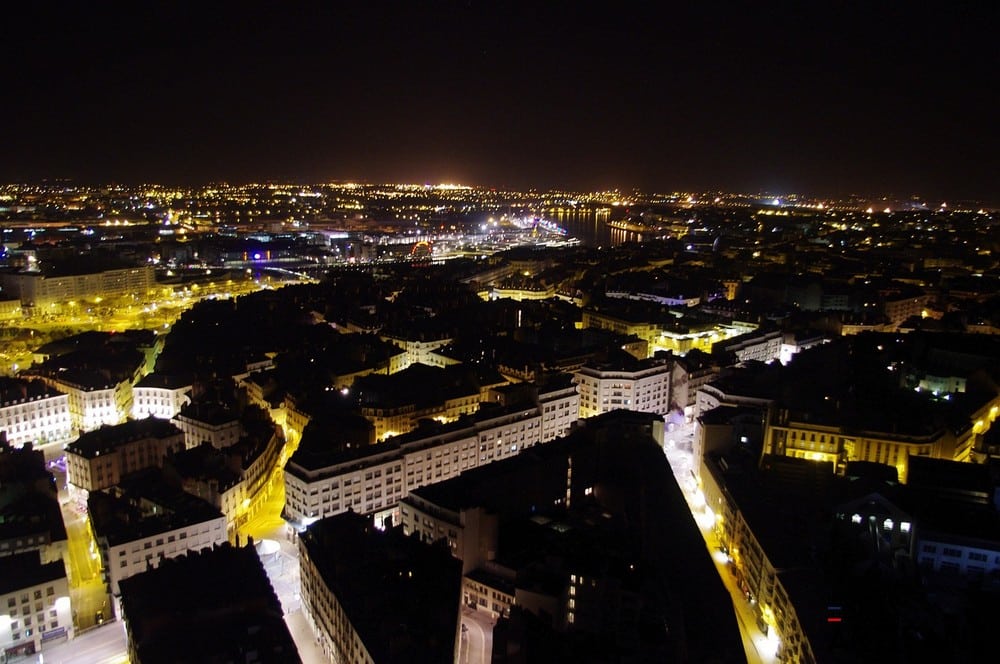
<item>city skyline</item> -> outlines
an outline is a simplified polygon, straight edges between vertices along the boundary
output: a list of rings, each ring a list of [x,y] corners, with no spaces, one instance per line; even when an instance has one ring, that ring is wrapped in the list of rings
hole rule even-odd
[[[570,5],[492,7],[475,3],[398,7],[384,4],[295,9],[222,3],[209,8],[143,7],[115,11],[99,8],[17,8],[3,50],[12,67],[0,120],[4,124],[2,181],[68,178],[81,182],[336,181],[455,183],[513,188],[536,188],[804,192],[817,196],[884,195],[997,201],[998,138],[990,110],[997,107],[997,87],[989,84],[998,59],[986,36],[995,11],[932,7],[857,10],[704,7],[683,9],[641,6],[588,9]]]

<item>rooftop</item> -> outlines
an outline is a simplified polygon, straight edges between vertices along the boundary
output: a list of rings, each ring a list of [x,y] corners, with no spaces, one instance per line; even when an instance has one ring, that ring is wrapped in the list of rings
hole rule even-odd
[[[158,468],[139,473],[122,482],[112,494],[99,491],[91,492],[88,497],[88,509],[95,536],[107,540],[110,547],[191,525],[222,518],[222,513],[212,505],[177,488],[169,486],[163,481]]]
[[[4,573],[0,575],[0,594],[14,593],[19,590],[55,581],[61,578],[66,578],[66,568],[62,561],[56,561],[42,565],[38,552],[32,551],[27,553],[15,554],[3,558]]]
[[[425,545],[416,537],[407,537],[398,529],[383,532],[376,529],[369,519],[350,512],[314,523],[301,538],[301,545],[315,565],[324,582],[337,599],[374,662],[404,661],[451,662],[454,658],[461,594],[461,563],[450,555],[446,547]]]
[[[299,662],[300,658],[282,615],[281,607],[253,545],[237,548],[224,544],[213,548],[163,560],[158,567],[121,581],[122,609],[133,648],[143,664],[171,663],[194,660],[208,662]]]
[[[105,454],[114,452],[117,448],[132,442],[149,438],[166,438],[177,435],[183,435],[181,431],[168,420],[152,417],[148,417],[140,420],[131,420],[115,425],[103,425],[98,429],[81,434],[79,438],[65,447],[68,452],[90,459]]]

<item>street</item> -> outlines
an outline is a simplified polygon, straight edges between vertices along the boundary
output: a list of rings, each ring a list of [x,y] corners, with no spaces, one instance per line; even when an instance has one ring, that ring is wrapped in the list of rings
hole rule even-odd
[[[79,630],[85,630],[98,624],[99,620],[113,620],[111,599],[106,590],[101,571],[101,558],[91,532],[86,511],[86,503],[82,496],[68,489],[64,464],[59,462],[63,453],[61,444],[51,444],[42,447],[49,470],[56,479],[58,497],[67,534],[67,547],[66,560],[75,628]]]
[[[462,629],[461,636],[460,663],[465,664],[489,664],[491,660],[492,650],[493,629],[494,621],[488,614],[463,606],[461,618]]]
[[[282,607],[284,618],[304,664],[318,664],[328,661],[317,642],[316,637],[302,612],[300,593],[300,579],[297,543],[294,539],[293,531],[282,521],[278,526],[267,532],[258,530],[255,538],[258,554]]]
[[[765,636],[757,627],[753,609],[736,584],[728,557],[718,554],[718,541],[713,531],[714,521],[708,515],[693,472],[695,463],[692,452],[695,425],[689,424],[665,433],[664,452],[673,471],[675,478],[685,497],[722,581],[731,595],[748,662],[752,664],[771,664],[777,661],[776,652],[778,643],[774,637]]]
[[[84,633],[71,640],[59,644],[46,647],[43,652],[22,660],[21,662],[43,664],[127,664],[126,630],[122,621],[112,621]]]

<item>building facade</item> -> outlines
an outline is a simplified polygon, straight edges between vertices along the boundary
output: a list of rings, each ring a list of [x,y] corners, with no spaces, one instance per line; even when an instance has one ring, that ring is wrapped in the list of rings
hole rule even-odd
[[[12,378],[0,379],[0,431],[5,432],[7,441],[14,446],[21,446],[26,443],[41,444],[64,441],[70,439],[72,435],[68,396],[45,385],[43,381]]]
[[[603,364],[588,363],[575,372],[575,381],[578,387],[580,404],[578,417],[587,418],[618,409],[624,409],[666,415],[670,409],[671,364],[667,361],[653,359],[637,363],[633,368]]]
[[[133,388],[133,404],[131,415],[134,419],[140,419],[151,416],[163,419],[171,419],[191,402],[190,396],[193,386],[186,381],[180,381],[156,374],[149,374],[141,379]]]
[[[215,404],[191,404],[180,411],[171,420],[175,426],[183,432],[187,448],[193,448],[206,440],[219,450],[235,444],[239,441],[242,430],[238,415],[229,409]]]
[[[294,456],[287,465],[285,475],[286,496],[285,515],[294,522],[304,524],[349,510],[365,514],[395,509],[399,500],[415,488],[457,476],[466,470],[516,455],[525,449],[563,436],[576,419],[578,399],[574,386],[561,385],[548,391],[539,390],[537,405],[530,407],[512,407],[481,413],[470,423],[461,422],[439,427],[430,432],[418,430],[368,448],[363,454],[317,467],[308,467]]]
[[[27,553],[3,559],[4,573],[0,577],[0,646],[5,661],[14,661],[18,658],[43,652],[47,645],[60,643],[74,636],[73,616],[67,575],[62,561],[41,563],[35,553]]]
[[[39,272],[27,271],[2,275],[0,279],[4,290],[17,293],[22,305],[28,307],[37,307],[80,300],[92,301],[131,295],[136,295],[141,302],[156,286],[154,268],[149,265],[143,266],[72,275],[48,276]]]
[[[154,418],[135,420],[85,433],[66,447],[67,481],[75,486],[88,492],[107,488],[118,484],[124,476],[149,467],[160,467],[168,451],[184,449],[184,433],[168,422]]]

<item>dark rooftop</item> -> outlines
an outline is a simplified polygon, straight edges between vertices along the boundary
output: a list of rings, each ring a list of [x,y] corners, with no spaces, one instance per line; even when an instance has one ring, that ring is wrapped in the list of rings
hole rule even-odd
[[[165,438],[183,433],[169,421],[153,417],[149,417],[138,420],[131,420],[115,425],[105,425],[98,429],[81,434],[78,439],[66,447],[67,451],[87,458],[93,458],[103,453],[113,452],[116,448],[131,442],[147,438]]]
[[[0,594],[12,593],[20,589],[51,582],[66,577],[66,568],[62,561],[56,561],[42,565],[38,552],[33,551],[13,555],[2,558],[4,574],[0,574]]]
[[[159,567],[121,581],[122,607],[132,646],[142,664],[186,662],[300,662],[297,650],[283,618],[280,605],[253,545],[237,548],[224,544],[218,547],[163,560]]]
[[[453,662],[458,629],[461,588],[461,563],[450,555],[446,547],[425,545],[416,537],[407,537],[398,529],[382,532],[376,529],[369,519],[350,512],[314,523],[301,538],[301,545],[340,604],[375,662],[417,661],[428,662]]]
[[[88,509],[95,536],[106,539],[111,546],[160,533],[223,517],[219,510],[203,500],[165,483],[158,469],[150,469],[136,474],[125,480],[112,494],[96,490],[88,495]]]
[[[40,380],[27,380],[10,377],[0,377],[0,407],[6,407],[21,402],[58,396],[63,394],[48,387]]]
[[[172,390],[192,385],[194,377],[190,376],[160,373],[154,372],[142,377],[135,385],[135,387],[159,388]]]

